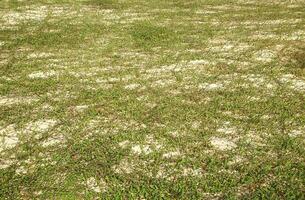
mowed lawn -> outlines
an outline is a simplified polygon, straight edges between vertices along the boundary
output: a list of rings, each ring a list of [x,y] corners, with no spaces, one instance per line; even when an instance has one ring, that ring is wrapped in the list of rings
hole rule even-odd
[[[0,199],[174,199],[305,199],[305,0],[141,0],[0,0]]]

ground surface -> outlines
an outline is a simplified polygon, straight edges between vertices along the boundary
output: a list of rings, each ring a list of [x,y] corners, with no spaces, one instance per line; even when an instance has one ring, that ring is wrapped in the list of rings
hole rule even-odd
[[[212,0],[184,1],[86,0],[1,0],[0,8],[0,199],[90,199],[94,198],[109,199],[247,199],[251,198],[284,199],[305,199],[305,185],[305,0],[282,1],[278,0]]]

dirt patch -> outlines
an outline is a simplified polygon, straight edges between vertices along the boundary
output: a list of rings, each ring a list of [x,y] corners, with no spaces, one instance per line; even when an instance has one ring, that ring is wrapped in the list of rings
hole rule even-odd
[[[211,145],[215,148],[222,151],[229,150],[231,150],[237,147],[237,145],[233,142],[225,138],[214,137],[213,136],[210,140]]]
[[[19,140],[17,132],[15,128],[15,125],[10,125],[4,128],[0,129],[0,152],[4,150],[10,149],[15,147],[18,144]]]

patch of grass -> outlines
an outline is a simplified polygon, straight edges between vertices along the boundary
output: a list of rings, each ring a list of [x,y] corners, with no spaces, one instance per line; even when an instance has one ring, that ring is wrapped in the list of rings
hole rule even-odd
[[[162,47],[172,45],[174,45],[174,42],[179,42],[175,32],[170,29],[169,28],[156,25],[148,21],[144,21],[134,24],[132,27],[130,33],[132,37],[134,42],[137,46],[145,49],[149,49],[153,47]]]
[[[86,42],[91,41],[95,37],[102,34],[107,29],[103,26],[97,26],[90,24],[85,23],[80,25],[76,25],[70,24],[74,22],[64,21],[53,23],[48,23],[48,22],[37,24],[32,24],[22,25],[21,28],[24,28],[30,26],[37,26],[37,28],[29,33],[25,30],[23,35],[13,40],[13,42],[10,47],[15,46],[31,46],[35,48],[45,48],[50,47],[61,48],[65,48],[70,47],[79,48]]]
[[[84,1],[83,4],[88,5],[96,6],[100,8],[101,9],[114,9],[119,8],[122,3],[116,0],[86,0],[88,1]]]
[[[302,43],[297,42],[293,42],[293,43],[288,45],[281,51],[281,55],[282,59],[288,67],[289,66],[293,66],[299,69],[303,70],[305,67],[305,45]]]

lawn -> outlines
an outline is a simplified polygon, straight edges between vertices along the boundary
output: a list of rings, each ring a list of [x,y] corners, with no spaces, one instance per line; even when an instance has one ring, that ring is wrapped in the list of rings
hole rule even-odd
[[[145,0],[1,0],[0,5],[0,199],[164,199],[305,199],[305,0]]]

